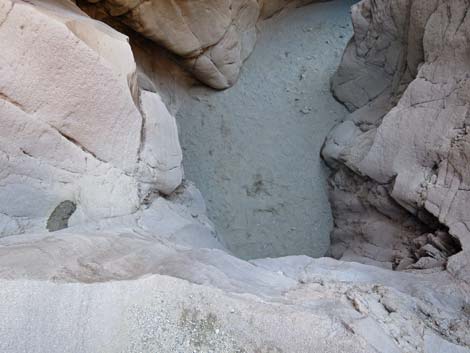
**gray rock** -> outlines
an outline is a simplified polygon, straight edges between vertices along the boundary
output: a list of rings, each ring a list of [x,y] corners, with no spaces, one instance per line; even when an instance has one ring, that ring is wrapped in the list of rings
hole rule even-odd
[[[0,218],[0,352],[332,352],[372,353],[381,352],[468,352],[470,319],[468,207],[467,84],[469,32],[468,1],[364,1],[353,9],[356,37],[351,41],[338,74],[335,91],[355,113],[329,138],[323,152],[335,170],[331,180],[335,222],[331,255],[348,258],[351,262],[296,256],[247,262],[229,254],[216,235],[206,215],[204,201],[194,185],[182,182],[181,155],[173,113],[179,99],[170,88],[172,71],[156,81],[153,44],[133,43],[141,59],[138,66],[125,36],[80,11],[72,1],[58,0],[25,2],[0,0]],[[252,24],[249,7],[247,16],[232,17],[223,11],[214,15],[213,32],[221,34],[222,50],[214,44],[211,54],[223,61],[225,49],[240,50],[230,26],[218,26],[236,20]],[[180,51],[192,47],[191,31],[179,31],[188,16],[167,17],[161,28],[189,36],[171,44]],[[170,3],[151,1],[144,6],[166,6],[201,18],[200,2]],[[138,8],[140,1],[117,1],[104,3],[116,17]],[[257,11],[268,17],[287,2],[275,0]],[[193,31],[210,42],[212,34],[203,23],[196,23]],[[144,7],[135,11],[151,21],[164,14]],[[400,272],[384,268],[393,264],[407,268]],[[446,271],[427,264],[447,262]],[[231,8],[239,14],[244,6]],[[358,89],[352,95],[346,87]]]
[[[341,64],[332,81],[332,87],[336,97],[353,111],[349,121],[333,130],[324,149],[324,157],[336,170],[331,183],[331,197],[337,226],[333,233],[332,255],[340,258],[347,247],[359,255],[380,261],[391,261],[384,254],[384,250],[392,250],[390,255],[395,258],[408,257],[413,250],[413,239],[422,233],[447,231],[444,242],[458,242],[452,249],[441,256],[450,257],[447,269],[463,280],[469,281],[463,268],[468,266],[468,250],[470,235],[466,223],[470,216],[468,205],[467,131],[468,71],[464,52],[467,45],[469,21],[466,15],[469,4],[464,1],[371,1],[365,0],[354,6],[352,12],[355,34],[347,48]],[[425,259],[421,267],[429,267],[434,260]],[[374,234],[382,236],[383,242],[379,244]],[[380,188],[383,192],[374,191]]]

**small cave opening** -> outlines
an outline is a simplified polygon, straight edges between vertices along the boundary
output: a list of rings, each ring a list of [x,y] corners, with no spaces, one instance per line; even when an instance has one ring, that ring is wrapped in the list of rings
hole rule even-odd
[[[449,229],[450,228],[439,222],[439,219],[424,209],[418,211],[417,217],[428,227],[428,231],[413,238],[410,244],[410,253],[411,259],[410,264],[406,264],[407,259],[401,260],[405,266],[399,266],[394,269],[398,270],[407,269],[421,269],[423,270],[435,268],[441,268],[447,266],[448,259],[462,251],[462,245],[459,239],[450,233]]]
[[[338,67],[343,51],[352,35],[350,8],[356,1],[337,0],[290,9],[261,23],[255,48],[244,64],[238,83],[224,91],[215,91],[201,85],[192,86],[188,97],[177,114],[186,178],[194,182],[205,198],[209,217],[214,223],[220,238],[234,255],[243,259],[249,259],[295,255],[324,256],[330,245],[330,235],[333,225],[332,213],[328,199],[327,182],[328,171],[320,156],[321,148],[329,131],[347,115],[345,107],[335,100],[330,90],[330,78]]]

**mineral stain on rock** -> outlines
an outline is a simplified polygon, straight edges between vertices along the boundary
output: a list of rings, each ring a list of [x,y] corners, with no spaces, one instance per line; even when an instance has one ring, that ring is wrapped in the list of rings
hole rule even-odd
[[[70,218],[76,209],[76,204],[71,201],[67,200],[60,203],[54,210],[50,216],[47,222],[47,228],[50,232],[54,232],[63,229],[68,228],[68,222]]]

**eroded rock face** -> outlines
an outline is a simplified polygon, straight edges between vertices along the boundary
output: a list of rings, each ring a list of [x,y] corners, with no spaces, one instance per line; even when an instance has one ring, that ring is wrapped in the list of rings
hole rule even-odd
[[[62,201],[71,201],[78,207],[70,220],[72,224],[129,214],[137,211],[149,195],[160,192],[168,194],[178,187],[182,178],[182,155],[175,122],[158,95],[138,89],[136,83],[136,65],[126,37],[100,22],[91,19],[67,1],[27,3],[1,0],[0,46],[3,52],[0,58],[0,137],[2,171],[0,173],[0,234],[5,235],[45,229],[47,218]]]
[[[146,1],[140,0],[112,0],[94,1],[89,0],[90,5],[82,1],[78,3],[95,17],[111,16],[117,18],[132,29],[164,47],[181,58],[181,63],[202,82],[216,89],[224,89],[233,85],[237,80],[242,63],[252,51],[256,41],[256,24],[259,19],[269,17],[287,5],[300,5],[313,1],[283,0],[270,1],[254,0],[205,0],[201,1],[179,0],[175,1],[157,0]]]
[[[0,352],[185,352],[204,351],[227,352],[425,352],[469,352],[469,285],[453,276],[464,279],[469,269],[456,257],[451,258],[450,271],[392,271],[362,264],[300,256],[246,262],[229,255],[218,241],[206,216],[203,198],[189,182],[181,183],[181,154],[173,118],[157,92],[161,85],[153,80],[151,64],[147,61],[139,74],[126,38],[111,28],[86,16],[71,2],[57,0],[29,2],[0,0],[0,155],[2,166],[0,174],[0,298]],[[362,169],[343,157],[341,144],[334,145],[326,155],[330,163],[340,168],[333,182],[347,211],[353,205],[364,206],[351,197],[353,188],[362,188],[366,212],[375,207],[399,229],[408,214],[410,226],[433,232],[412,239],[426,259],[453,251],[447,232],[438,228],[445,223],[466,250],[465,237],[456,231],[450,221],[460,215],[430,192],[444,189],[451,178],[433,177],[421,202],[439,221],[435,227],[419,212],[415,195],[393,192],[399,184],[378,184],[405,161],[416,169],[415,158],[403,159],[399,148],[392,166],[375,163],[382,168],[359,175]],[[454,45],[446,69],[453,74],[466,63],[458,54],[465,45],[448,39],[445,45]],[[465,136],[449,145],[462,153],[450,154],[446,176],[458,169],[467,152],[460,147]],[[465,89],[459,86],[444,99],[445,105],[429,102],[441,112],[464,97]],[[335,139],[353,144],[363,130],[337,128]],[[429,20],[439,22],[454,13],[464,14],[452,1],[449,8],[435,13]],[[444,217],[427,204],[428,199],[447,211]],[[459,27],[445,26],[456,33],[467,25],[464,20]],[[439,82],[438,66],[428,81]],[[466,179],[462,179],[456,193],[465,192]],[[403,107],[416,96],[404,93]],[[388,152],[390,138],[383,142],[386,158],[391,158]],[[407,135],[401,136],[403,143],[393,147],[408,147]],[[372,152],[377,137],[362,151]],[[387,233],[379,225],[375,234]],[[441,62],[437,55],[430,65]],[[395,119],[400,124],[407,115]],[[457,119],[458,108],[451,116]]]
[[[342,63],[332,82],[335,95],[353,111],[349,119],[333,131],[324,149],[324,157],[337,170],[331,180],[333,202],[336,209],[336,228],[333,236],[335,244],[332,251],[335,256],[363,257],[382,262],[399,265],[403,268],[443,266],[442,257],[459,251],[461,246],[463,251],[450,259],[447,269],[468,282],[469,246],[470,233],[468,227],[470,219],[469,202],[468,134],[469,72],[468,41],[470,37],[470,19],[467,14],[470,5],[465,1],[410,1],[363,1],[353,8],[355,35],[345,52]],[[439,239],[452,245],[441,246]]]

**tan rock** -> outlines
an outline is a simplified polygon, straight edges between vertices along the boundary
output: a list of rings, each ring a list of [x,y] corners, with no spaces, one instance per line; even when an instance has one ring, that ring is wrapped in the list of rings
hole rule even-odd
[[[224,89],[230,87],[236,82],[242,64],[252,51],[256,41],[256,26],[260,18],[265,18],[271,16],[289,4],[298,5],[309,3],[313,1],[283,0],[270,1],[250,0],[206,0],[200,1],[178,0],[174,1],[158,0],[145,1],[141,0],[107,0],[100,2],[88,1],[94,5],[79,2],[82,7],[90,13],[96,13],[97,8],[103,8],[112,17],[116,17],[132,29],[164,47],[181,58],[182,63],[197,79],[210,86],[217,89]]]
[[[77,204],[77,210],[70,221],[75,223],[128,214],[136,211],[149,192],[156,191],[171,193],[182,180],[181,155],[174,119],[168,112],[157,94],[143,93],[141,106],[136,81],[136,65],[126,37],[100,22],[91,19],[68,1],[19,3],[2,0],[2,24],[0,28],[0,45],[3,49],[0,59],[0,120],[2,127],[0,134],[2,170],[0,174],[0,211],[4,219],[0,231],[5,235],[35,229],[45,229],[47,218],[59,203],[67,200]]]
[[[355,35],[347,49],[340,67],[332,82],[335,95],[352,110],[357,109],[351,116],[351,121],[356,127],[357,134],[346,136],[342,130],[351,131],[339,126],[332,134],[325,150],[325,157],[345,165],[355,173],[367,178],[367,184],[384,186],[392,200],[388,203],[399,205],[409,213],[408,217],[394,220],[403,231],[410,226],[403,223],[407,218],[414,217],[414,227],[424,224],[431,229],[448,228],[451,238],[457,238],[465,252],[469,249],[470,233],[466,224],[470,218],[468,185],[469,181],[467,134],[469,93],[467,55],[470,23],[466,14],[470,5],[464,1],[437,1],[422,2],[410,1],[362,1],[353,8]],[[460,268],[456,273],[464,279],[468,279],[456,262],[468,263],[464,255],[450,259],[450,268]],[[362,216],[361,223],[366,224],[372,220]],[[348,212],[341,206],[343,216],[336,212],[343,219]],[[363,205],[367,210],[372,203],[368,202]],[[334,146],[332,141],[342,141]],[[354,220],[350,218],[349,223],[354,224]],[[353,188],[345,187],[352,193]]]

